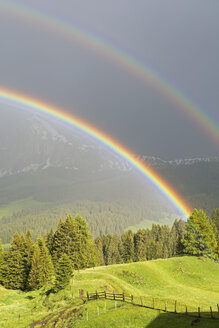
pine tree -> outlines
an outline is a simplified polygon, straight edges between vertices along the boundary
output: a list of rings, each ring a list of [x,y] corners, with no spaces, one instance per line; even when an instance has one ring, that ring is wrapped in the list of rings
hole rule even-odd
[[[97,262],[96,252],[97,252],[96,248],[88,228],[86,221],[82,217],[78,216],[74,219],[69,215],[64,222],[60,221],[57,230],[54,234],[51,250],[54,265],[58,262],[59,258],[64,254],[68,255],[72,263],[73,269],[78,269],[95,266]]]
[[[13,289],[20,289],[24,290],[26,286],[27,274],[25,264],[25,255],[23,251],[24,247],[24,242],[22,237],[17,233],[15,233],[9,249],[7,252],[4,252],[2,268],[1,269],[1,280],[3,284],[6,288]]]
[[[32,259],[31,268],[28,280],[28,286],[30,290],[34,290],[39,288],[39,272],[40,254],[40,249],[38,244],[36,244],[34,250],[34,251]]]
[[[40,236],[37,241],[38,244],[40,249],[40,253],[39,270],[39,287],[41,287],[43,286],[50,281],[52,281],[52,279],[54,276],[54,269],[52,261],[51,256],[46,246],[44,239],[43,240]]]
[[[189,219],[190,219],[191,222],[193,222],[197,229],[201,234],[203,237],[205,241],[211,248],[213,252],[217,253],[218,246],[214,230],[209,219],[203,210],[199,210],[195,209]]]
[[[35,246],[31,266],[28,282],[29,289],[33,290],[38,289],[42,287],[47,284],[47,283],[52,281],[54,274],[54,270],[51,257],[43,239],[39,237]]]
[[[145,237],[144,233],[142,229],[140,229],[134,234],[134,238],[135,254],[135,260],[138,261],[145,261],[146,259],[146,252]]]
[[[107,263],[108,265],[121,263],[121,256],[119,250],[119,242],[120,244],[119,237],[116,235],[111,235],[109,239],[109,241],[107,251]]]
[[[53,242],[54,232],[52,228],[51,228],[50,232],[47,234],[46,239],[46,245],[50,253],[51,251]]]
[[[102,238],[100,237],[98,237],[95,239],[95,243],[97,251],[97,265],[101,266],[105,265],[103,251],[103,245]]]
[[[121,238],[122,242],[122,256],[123,260],[125,263],[129,263],[134,261],[134,239],[133,232],[130,230],[122,234]]]
[[[57,264],[56,269],[56,276],[55,285],[54,289],[56,292],[68,286],[71,278],[73,274],[72,264],[70,259],[69,258],[66,254],[63,254],[60,258]]]
[[[198,256],[204,256],[212,258],[216,258],[210,246],[206,242],[204,237],[197,228],[197,227],[191,219],[192,218],[189,218],[186,225],[186,230],[183,240],[182,238],[183,252],[184,254]]]

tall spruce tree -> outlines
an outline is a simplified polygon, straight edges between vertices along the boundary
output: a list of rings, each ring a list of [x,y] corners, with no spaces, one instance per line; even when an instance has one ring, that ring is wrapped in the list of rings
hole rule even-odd
[[[54,275],[54,270],[52,262],[51,256],[45,244],[45,240],[40,237],[39,237],[36,244],[33,255],[29,277],[28,282],[29,289],[33,290],[41,288],[49,282],[52,282]]]
[[[65,254],[63,254],[60,258],[58,262],[56,267],[55,276],[56,276],[54,289],[56,292],[67,287],[69,284],[70,280],[73,275],[73,270],[71,261],[67,255]]]
[[[25,265],[24,242],[23,238],[17,233],[15,233],[9,249],[8,251],[4,252],[3,263],[1,270],[1,280],[4,286],[5,287],[11,289],[18,289],[25,290],[27,277],[27,273]]]
[[[134,234],[134,238],[135,254],[135,261],[145,261],[146,259],[146,251],[145,236],[144,231],[141,229],[140,229]]]
[[[208,218],[206,214],[203,210],[199,210],[195,209],[189,219],[190,219],[191,222],[193,222],[197,229],[201,234],[206,242],[211,248],[214,253],[217,253],[218,248],[217,241],[215,234],[215,232],[209,218]]]
[[[133,262],[135,258],[134,249],[134,236],[132,231],[130,230],[126,231],[128,232],[123,233],[121,237],[122,243],[122,257],[124,262],[127,263]]]
[[[214,259],[215,255],[210,246],[206,241],[204,237],[198,229],[194,222],[193,222],[190,217],[187,222],[185,230],[186,230],[184,237],[182,240],[183,249],[183,253],[188,255],[199,256],[204,256],[209,257]]]
[[[97,262],[96,251],[95,245],[88,228],[86,222],[81,216],[77,216],[74,220],[69,214],[64,222],[60,221],[57,228],[56,232],[54,234],[51,250],[53,262],[55,266],[60,257],[64,254],[68,255],[72,263],[73,269],[78,269],[95,266]]]

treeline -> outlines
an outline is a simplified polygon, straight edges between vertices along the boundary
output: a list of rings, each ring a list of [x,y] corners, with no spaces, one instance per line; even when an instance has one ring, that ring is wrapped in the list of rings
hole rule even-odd
[[[139,229],[135,234],[130,230],[122,234],[120,239],[117,234],[108,234],[95,239],[96,246],[98,250],[98,257],[100,265],[107,265],[119,263],[126,263],[138,261],[143,261],[161,258],[166,258],[183,255],[207,256],[216,260],[219,254],[219,210],[214,210],[211,220],[201,209],[200,211],[194,210],[194,211],[186,223],[182,220],[175,220],[175,221],[171,229],[166,225],[153,224],[151,229]]]
[[[20,234],[25,233],[28,229],[32,232],[32,236],[35,240],[38,235],[44,235],[52,228],[55,230],[60,218],[66,216],[66,213],[71,213],[74,217],[78,212],[82,217],[86,218],[89,229],[94,237],[105,234],[110,233],[121,235],[122,232],[128,227],[136,224],[148,218],[153,221],[158,221],[161,215],[161,209],[157,206],[156,211],[149,210],[144,206],[136,201],[122,202],[82,201],[75,202],[64,204],[51,208],[52,204],[48,204],[48,208],[43,204],[38,207],[23,210],[8,217],[2,217],[1,222],[0,237],[3,244],[9,243],[13,235],[16,231]],[[162,213],[162,217],[167,217],[167,213]]]
[[[203,209],[199,211],[195,210],[186,222],[177,219],[170,230],[169,226],[153,225],[151,229],[139,229],[135,234],[130,230],[123,233],[120,237],[115,234],[109,234],[98,237],[94,240],[91,235],[86,222],[82,217],[78,216],[74,218],[68,215],[65,221],[60,220],[55,233],[52,229],[45,237],[38,237],[35,244],[29,231],[25,234],[27,235],[15,233],[11,242],[10,247],[7,251],[3,251],[0,245],[0,283],[7,288],[26,290],[32,290],[37,289],[49,284],[54,291],[56,291],[67,286],[74,270],[97,266],[98,265],[107,265],[119,263],[125,263],[172,257],[182,255],[205,256],[217,261],[219,254],[219,210],[214,210],[212,217],[208,218]]]
[[[88,228],[85,220],[77,215],[74,219],[68,216],[65,221],[60,220],[56,232],[51,231],[44,238],[40,237],[34,242],[29,231],[25,234],[27,235],[15,233],[11,242],[9,250],[3,251],[0,246],[0,282],[4,287],[12,289],[31,290],[38,289],[49,283],[53,287],[54,291],[65,287],[69,282],[72,275],[73,269],[78,269],[96,266],[98,263],[96,257],[96,247]]]

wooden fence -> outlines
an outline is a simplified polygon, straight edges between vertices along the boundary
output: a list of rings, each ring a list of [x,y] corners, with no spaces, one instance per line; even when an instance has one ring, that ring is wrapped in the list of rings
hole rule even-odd
[[[103,299],[128,303],[137,306],[151,309],[155,309],[164,312],[173,313],[183,315],[187,315],[193,317],[202,317],[214,319],[219,321],[219,304],[217,304],[216,311],[213,311],[212,306],[210,306],[210,312],[203,311],[202,314],[200,307],[192,310],[193,311],[188,311],[188,306],[179,302],[175,301],[172,303],[165,301],[161,301],[157,299],[147,297],[147,298],[139,296],[137,297],[123,293],[112,293],[104,291],[99,292],[97,291],[92,293],[86,292],[86,295],[80,288],[79,293],[79,298],[89,301]]]

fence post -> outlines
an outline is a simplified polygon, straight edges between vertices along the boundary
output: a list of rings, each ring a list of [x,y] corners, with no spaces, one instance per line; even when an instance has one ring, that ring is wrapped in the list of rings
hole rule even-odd
[[[113,298],[115,301],[115,291],[113,291]]]
[[[165,301],[165,312],[167,312],[167,301]]]
[[[212,307],[210,306],[211,319],[212,317],[213,319],[213,316]]]
[[[142,296],[140,297],[141,301],[141,306],[143,306],[143,301]]]
[[[219,313],[219,304],[217,304],[217,307]]]
[[[200,307],[198,307],[198,316],[200,319]]]
[[[87,299],[89,302],[89,294],[87,290]]]
[[[153,309],[155,309],[155,299],[153,297]]]
[[[98,299],[98,293],[96,289],[96,299]]]
[[[177,313],[177,301],[175,301],[175,313]]]
[[[133,305],[133,298],[134,298],[132,294],[131,296],[131,302]]]
[[[106,300],[106,291],[104,291],[104,296]]]
[[[187,308],[187,304],[186,307],[186,316],[188,313]]]
[[[125,302],[125,294],[123,290],[123,302]]]

